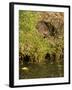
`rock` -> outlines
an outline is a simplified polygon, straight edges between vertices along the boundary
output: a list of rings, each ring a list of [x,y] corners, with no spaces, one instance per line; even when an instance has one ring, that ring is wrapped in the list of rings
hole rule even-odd
[[[29,71],[29,68],[27,67],[23,67],[22,70],[27,71]]]

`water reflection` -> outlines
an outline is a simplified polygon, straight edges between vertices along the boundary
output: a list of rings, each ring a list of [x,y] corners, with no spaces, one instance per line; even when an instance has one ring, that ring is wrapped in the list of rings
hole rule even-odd
[[[47,62],[49,63],[45,62],[47,63],[41,63],[37,64],[35,63],[31,64],[33,63],[23,65],[19,65],[20,69],[19,70],[19,79],[26,79],[39,78],[46,78],[59,77],[63,77],[64,75],[64,66],[63,62],[59,63],[51,63]]]

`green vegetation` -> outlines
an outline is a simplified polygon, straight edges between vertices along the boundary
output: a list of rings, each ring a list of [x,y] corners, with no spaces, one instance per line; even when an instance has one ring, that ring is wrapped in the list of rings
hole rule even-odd
[[[63,62],[63,60],[62,56],[64,52],[63,53],[64,45],[64,23],[63,21],[64,17],[63,13],[59,12],[60,13],[54,12],[42,12],[28,11],[20,10],[19,13],[19,57],[20,65],[24,65],[25,64],[24,61],[24,57],[27,56],[28,56],[27,58],[29,59],[28,63],[35,63],[33,62],[40,64],[38,63],[43,63],[45,62],[45,58],[46,54],[49,54],[50,56],[51,62],[53,58],[55,58],[55,60],[54,61],[60,63],[59,62],[62,60]],[[43,35],[41,35],[41,34],[36,27],[39,21],[43,21],[47,23],[47,22],[51,24],[49,25],[54,25],[52,26],[55,28],[56,32],[54,32],[55,36],[51,36],[49,33],[45,39]],[[48,56],[47,60],[50,61],[48,60],[49,56],[48,55],[47,58]],[[52,33],[52,31],[48,31],[51,33]],[[49,28],[51,27],[52,28],[51,26]]]

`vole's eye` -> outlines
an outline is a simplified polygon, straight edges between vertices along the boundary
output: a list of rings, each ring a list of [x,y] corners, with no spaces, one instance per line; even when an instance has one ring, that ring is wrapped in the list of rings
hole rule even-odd
[[[44,38],[46,38],[45,35]]]

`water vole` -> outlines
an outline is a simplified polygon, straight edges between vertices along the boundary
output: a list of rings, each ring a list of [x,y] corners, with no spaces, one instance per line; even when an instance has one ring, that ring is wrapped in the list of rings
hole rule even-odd
[[[55,36],[57,32],[56,32],[55,28],[50,22],[40,21],[39,21],[36,26],[36,28],[40,34],[41,33],[44,37],[47,37],[48,35],[52,36]]]

